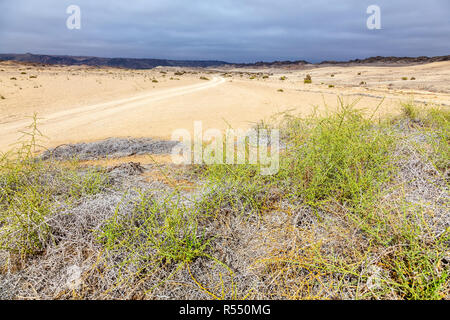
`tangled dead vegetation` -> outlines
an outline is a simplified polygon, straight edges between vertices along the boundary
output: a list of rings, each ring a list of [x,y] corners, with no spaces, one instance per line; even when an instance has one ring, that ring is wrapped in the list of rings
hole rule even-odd
[[[44,160],[52,159],[57,160],[69,160],[73,159],[82,160],[95,160],[103,158],[117,158],[135,155],[156,154],[170,154],[172,150],[178,143],[173,141],[161,141],[150,139],[130,139],[110,138],[102,141],[88,143],[72,144],[62,145],[56,148],[44,152],[41,157]]]

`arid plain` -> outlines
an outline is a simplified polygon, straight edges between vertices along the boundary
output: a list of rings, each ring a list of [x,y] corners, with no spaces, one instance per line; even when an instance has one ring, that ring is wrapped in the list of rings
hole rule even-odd
[[[36,113],[40,130],[45,137],[41,143],[46,149],[67,143],[90,142],[112,137],[146,137],[162,139],[170,139],[172,132],[180,128],[192,130],[194,121],[201,120],[204,128],[246,128],[262,120],[267,120],[277,113],[288,112],[306,115],[316,108],[321,111],[336,108],[338,96],[350,103],[358,100],[357,107],[373,110],[381,103],[379,114],[397,112],[399,103],[409,101],[425,105],[450,106],[450,62],[441,62],[413,65],[327,65],[288,69],[262,68],[175,68],[161,67],[149,70],[132,70],[103,67],[43,65],[0,61],[0,151],[6,151],[20,138],[21,132],[31,121],[29,117]],[[309,73],[313,83],[305,84],[303,80]]]

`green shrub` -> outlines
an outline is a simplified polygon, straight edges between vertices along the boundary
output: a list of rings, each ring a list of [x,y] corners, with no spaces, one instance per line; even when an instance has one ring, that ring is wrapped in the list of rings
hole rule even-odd
[[[401,105],[401,109],[404,116],[412,120],[415,120],[418,116],[418,110],[413,103],[402,103]]]
[[[113,217],[109,219],[98,233],[98,241],[104,246],[106,253],[110,260],[109,267],[114,269],[118,276],[118,282],[122,282],[134,277],[140,278],[150,275],[156,270],[163,267],[173,269],[173,274],[187,264],[200,257],[207,257],[214,259],[207,254],[206,250],[209,245],[209,241],[199,229],[199,216],[197,211],[186,206],[170,196],[164,199],[154,200],[150,194],[141,193],[139,200],[133,202],[134,208],[131,213],[124,213],[117,209]],[[163,282],[172,276],[168,275]],[[162,283],[154,285],[155,288]]]
[[[287,143],[293,146],[287,155],[282,158],[285,162],[281,171],[287,181],[291,181],[290,185],[294,194],[303,198],[312,206],[321,206],[331,201],[349,205],[358,211],[362,211],[372,204],[382,184],[389,180],[391,171],[388,165],[390,148],[393,140],[387,129],[383,128],[375,128],[369,120],[364,118],[360,111],[355,110],[351,107],[342,105],[339,112],[326,118],[294,119],[287,124],[288,136]]]
[[[70,204],[75,198],[95,194],[105,189],[109,183],[109,179],[104,171],[91,169],[86,172],[80,172],[79,168],[73,169],[68,166],[56,166],[53,162],[48,162],[35,158],[35,151],[41,134],[37,128],[37,117],[34,115],[33,122],[24,132],[24,139],[19,141],[19,146],[17,150],[0,156],[0,249],[22,256],[41,252],[50,241],[52,237],[49,221],[56,212],[58,206],[62,203]]]

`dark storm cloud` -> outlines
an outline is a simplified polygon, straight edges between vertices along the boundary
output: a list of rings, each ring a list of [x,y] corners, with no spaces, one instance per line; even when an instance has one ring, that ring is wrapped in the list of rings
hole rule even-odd
[[[18,0],[12,1],[0,0],[0,52],[64,54],[115,57],[148,57],[182,59],[217,59],[229,61],[242,61],[303,59],[314,61],[329,59],[345,59],[378,55],[416,56],[421,55],[442,55],[450,53],[450,1],[444,0],[412,1],[366,0],[280,0],[276,1],[244,0],[156,0],[148,1],[142,0],[116,1],[98,0],[94,1],[82,0]],[[374,3],[381,7],[382,30],[368,30],[366,26],[366,8]],[[80,5],[82,13],[82,30],[68,30],[65,23],[68,16],[66,9],[71,4]]]

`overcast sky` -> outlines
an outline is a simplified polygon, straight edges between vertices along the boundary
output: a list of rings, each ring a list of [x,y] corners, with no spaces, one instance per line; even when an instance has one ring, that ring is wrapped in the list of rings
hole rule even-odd
[[[232,62],[244,62],[304,59],[313,62],[325,60],[345,60],[379,55],[412,56],[426,55],[431,56],[450,54],[450,0],[234,0],[69,0],[0,0],[0,53],[27,53],[81,55],[115,57],[220,60]],[[81,7],[81,30],[70,30],[66,27],[67,7],[73,4]],[[369,30],[366,25],[368,5],[377,4],[381,9],[381,30]]]

